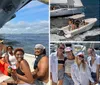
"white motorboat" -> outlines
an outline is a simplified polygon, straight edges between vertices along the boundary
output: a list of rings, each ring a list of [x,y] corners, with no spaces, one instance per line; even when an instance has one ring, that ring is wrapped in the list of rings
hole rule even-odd
[[[64,36],[67,38],[69,38],[73,37],[73,36],[81,33],[91,29],[94,25],[97,20],[96,18],[90,18],[89,19],[85,19],[81,20],[83,21],[87,24],[83,24],[79,23],[79,28],[73,30],[69,30],[69,27],[71,26],[68,25],[64,27],[62,27],[62,28],[58,30],[59,31],[57,32],[62,31],[64,32]],[[78,15],[71,16],[74,18],[72,19],[76,19]],[[82,15],[81,14],[81,16],[82,16]],[[71,18],[71,17],[70,16],[70,18]]]
[[[51,6],[50,15],[52,17],[60,16],[69,15],[78,14],[83,12],[83,5],[81,1],[82,0],[60,0],[59,2],[56,0],[51,0],[50,4],[51,2]],[[61,7],[60,5],[64,6],[65,4],[65,7]]]

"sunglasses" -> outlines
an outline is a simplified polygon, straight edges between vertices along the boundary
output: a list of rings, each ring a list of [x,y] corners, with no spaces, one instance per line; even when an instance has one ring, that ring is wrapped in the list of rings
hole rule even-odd
[[[77,55],[81,58],[84,58],[84,56],[82,55]]]
[[[64,48],[63,47],[59,47],[59,49],[63,49],[64,51]]]

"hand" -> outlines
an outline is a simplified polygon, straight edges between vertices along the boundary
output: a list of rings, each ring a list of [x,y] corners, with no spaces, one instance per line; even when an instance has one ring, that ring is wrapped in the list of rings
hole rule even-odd
[[[17,76],[17,74],[16,70],[13,70],[12,68],[11,75],[13,76]]]
[[[33,76],[37,74],[37,70],[34,70],[32,73]]]
[[[14,80],[18,82],[18,78],[17,73],[16,71],[12,71],[11,74],[11,75]]]
[[[93,82],[95,83],[90,83],[93,85],[98,85],[97,82]]]

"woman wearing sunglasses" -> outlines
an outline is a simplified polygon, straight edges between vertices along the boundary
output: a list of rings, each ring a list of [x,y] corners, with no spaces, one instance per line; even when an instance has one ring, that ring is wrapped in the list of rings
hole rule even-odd
[[[90,72],[89,68],[84,59],[84,55],[83,52],[79,52],[77,55],[76,59],[75,57],[75,62],[71,67],[71,75],[74,82],[74,85],[89,85],[89,81],[91,81],[94,85],[94,81],[91,76],[91,72]]]
[[[50,59],[50,63],[51,69],[50,67],[51,73],[50,71],[51,75],[52,85],[63,85],[64,71],[64,57],[63,52],[64,54],[65,45],[61,43],[59,45],[58,43],[57,51],[52,53],[51,52]]]

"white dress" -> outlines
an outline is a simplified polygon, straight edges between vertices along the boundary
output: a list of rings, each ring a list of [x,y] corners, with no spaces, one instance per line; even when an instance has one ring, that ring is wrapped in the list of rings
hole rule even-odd
[[[86,63],[86,67],[85,72],[83,68],[82,69],[82,64],[81,64],[79,69],[78,66],[75,62],[71,67],[71,75],[74,82],[74,85],[89,85],[89,79],[93,84],[94,82],[94,81],[91,76],[91,73],[87,64]]]

